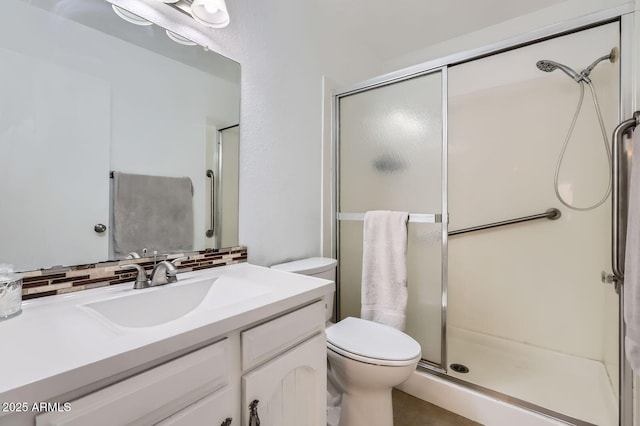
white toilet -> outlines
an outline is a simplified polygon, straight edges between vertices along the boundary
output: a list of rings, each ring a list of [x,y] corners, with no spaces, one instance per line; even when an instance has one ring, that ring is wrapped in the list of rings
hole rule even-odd
[[[326,333],[327,339],[330,382],[337,383],[342,393],[342,401],[340,415],[340,426],[393,426],[393,417],[391,389],[405,381],[415,369],[421,357],[421,346],[408,335],[389,326],[357,318],[348,317],[335,324],[327,323]],[[335,281],[337,260],[317,257],[271,266],[275,269],[308,275]],[[333,298],[327,306],[327,321],[331,318],[333,307]]]

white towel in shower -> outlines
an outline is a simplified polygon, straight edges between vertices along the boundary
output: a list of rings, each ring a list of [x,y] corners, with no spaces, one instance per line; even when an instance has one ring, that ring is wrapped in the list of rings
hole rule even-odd
[[[624,317],[626,325],[626,331],[625,342],[627,359],[635,372],[640,374],[640,128],[636,128],[633,134],[633,146],[632,167],[629,188],[629,205],[628,209],[624,282]]]
[[[365,214],[363,238],[362,298],[361,318],[370,320],[391,326],[400,330],[404,330],[407,304],[407,273],[406,260],[408,212],[378,211],[370,211]]]

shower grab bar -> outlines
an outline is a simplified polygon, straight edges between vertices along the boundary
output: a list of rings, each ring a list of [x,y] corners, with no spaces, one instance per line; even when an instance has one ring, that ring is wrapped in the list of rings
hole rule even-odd
[[[448,236],[452,236],[461,234],[498,227],[529,221],[546,218],[552,220],[558,220],[561,216],[561,211],[556,208],[551,208],[542,213],[496,222],[488,224],[470,227],[452,231],[449,231]]]
[[[627,170],[623,161],[624,150],[621,142],[625,134],[640,125],[640,111],[636,111],[631,118],[620,123],[615,129],[613,133],[612,149],[613,153],[612,172],[613,176],[612,189],[612,272],[616,281],[622,282],[624,275],[624,259],[626,232],[626,217],[628,208],[626,195],[628,191],[627,184],[627,179],[622,180],[622,174],[626,175]]]
[[[409,222],[414,223],[442,223],[442,214],[419,214],[409,213]],[[337,213],[337,220],[354,221],[363,221],[365,214],[363,213]]]
[[[211,179],[211,185],[210,190],[211,194],[211,198],[210,209],[211,207],[210,222],[211,226],[206,232],[206,237],[210,238],[213,237],[214,233],[215,208],[215,181],[214,174],[212,170],[208,169],[205,175]]]

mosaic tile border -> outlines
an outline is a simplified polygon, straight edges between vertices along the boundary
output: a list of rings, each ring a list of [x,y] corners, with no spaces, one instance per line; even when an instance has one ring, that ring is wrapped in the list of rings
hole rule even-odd
[[[24,272],[23,277],[22,295],[23,300],[67,293],[135,281],[136,271],[120,269],[120,265],[129,264],[140,264],[149,274],[154,266],[154,257],[137,259],[105,262]],[[185,256],[189,258],[176,264],[179,273],[218,267],[247,261],[247,247],[234,247],[219,250],[209,249],[201,251],[157,256],[155,261],[170,260]]]

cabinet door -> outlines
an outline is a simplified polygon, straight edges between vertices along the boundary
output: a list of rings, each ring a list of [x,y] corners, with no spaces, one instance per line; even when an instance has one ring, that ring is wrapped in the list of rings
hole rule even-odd
[[[321,333],[268,362],[259,368],[243,376],[242,383],[242,396],[243,426],[249,425],[250,415],[249,407],[252,402],[257,401],[257,411],[261,424],[267,426],[326,426],[326,339],[324,333]]]
[[[221,426],[233,426],[240,425],[239,419],[234,419],[237,401],[234,401],[233,394],[228,387],[205,397],[157,424],[157,426],[189,426],[198,425]]]

